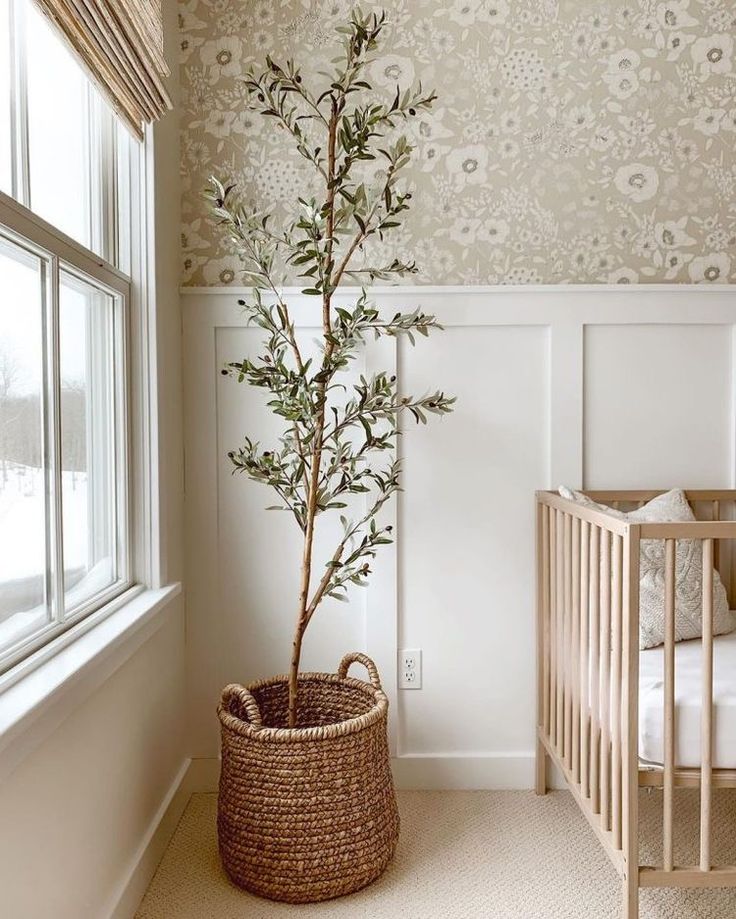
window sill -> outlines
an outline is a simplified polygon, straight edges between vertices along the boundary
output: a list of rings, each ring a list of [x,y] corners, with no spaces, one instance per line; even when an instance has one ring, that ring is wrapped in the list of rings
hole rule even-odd
[[[143,645],[165,623],[164,610],[181,591],[181,585],[177,583],[158,589],[133,588],[116,601],[120,606],[74,640],[64,645],[54,654],[4,688],[0,685],[0,780],[10,773],[34,749],[82,702]],[[12,677],[12,671],[4,676]]]

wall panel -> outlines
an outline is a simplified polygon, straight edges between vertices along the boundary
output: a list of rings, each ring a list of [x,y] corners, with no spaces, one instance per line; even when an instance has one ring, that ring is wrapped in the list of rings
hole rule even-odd
[[[630,487],[734,485],[733,349],[736,299],[730,288],[652,287],[380,288],[373,291],[379,305],[388,311],[420,307],[437,315],[447,330],[411,346],[390,341],[370,345],[355,371],[396,370],[402,390],[412,393],[439,386],[459,397],[456,413],[419,429],[407,422],[400,444],[407,488],[385,519],[397,519],[397,544],[379,558],[368,591],[354,591],[349,605],[322,610],[305,648],[305,667],[333,668],[342,651],[361,645],[377,660],[392,706],[391,729],[397,776],[402,785],[430,787],[522,787],[531,783],[534,727],[533,491],[551,486]],[[285,669],[293,617],[299,536],[286,516],[263,511],[272,500],[267,490],[230,474],[225,455],[247,431],[264,437],[275,431],[260,395],[217,375],[221,361],[245,354],[257,342],[257,331],[246,329],[232,289],[185,290],[185,338],[189,677],[195,756],[215,757],[219,746],[213,709],[221,686],[230,679],[249,680]],[[419,691],[396,690],[396,657],[399,647],[423,648],[423,688]],[[303,339],[313,338],[317,314],[314,299],[288,292]]]
[[[732,402],[732,327],[727,325],[673,324],[666,325],[595,325],[585,328],[585,482],[591,488],[659,487],[684,483],[694,488],[722,487],[731,475]]]
[[[533,584],[528,575],[534,489],[546,480],[549,400],[549,331],[544,326],[454,326],[415,347],[401,346],[400,361],[402,383],[408,392],[425,392],[428,386],[439,385],[458,397],[456,412],[440,421],[417,427],[407,419],[401,445],[406,491],[401,495],[399,515],[400,645],[423,648],[424,678],[422,691],[400,693],[401,752],[413,753],[514,750],[528,745],[528,725],[533,719],[529,682],[529,651],[533,642],[532,620],[528,614],[533,601]],[[508,718],[510,697],[514,697],[513,716]]]

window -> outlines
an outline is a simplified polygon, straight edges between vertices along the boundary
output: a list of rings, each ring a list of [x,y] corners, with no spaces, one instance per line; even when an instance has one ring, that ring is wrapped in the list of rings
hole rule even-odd
[[[11,135],[9,127],[11,120],[10,24],[9,5],[0,8],[0,127],[4,128],[0,132],[0,191],[12,193],[12,158]]]
[[[131,219],[140,147],[117,120],[51,26],[29,0],[4,0],[0,8],[0,673],[9,668],[120,594],[132,583],[129,510],[130,444],[128,417],[129,333],[135,234]]]

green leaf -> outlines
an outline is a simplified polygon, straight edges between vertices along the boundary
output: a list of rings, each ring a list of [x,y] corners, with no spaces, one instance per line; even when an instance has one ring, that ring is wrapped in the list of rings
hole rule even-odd
[[[354,522],[341,514],[342,535],[324,594],[346,603],[349,585],[364,586],[378,546],[390,544],[389,529],[377,527],[376,515],[392,494],[399,490],[399,463],[375,469],[375,454],[394,449],[399,413],[406,407],[418,423],[426,423],[426,414],[441,415],[451,411],[453,400],[439,391],[417,400],[400,401],[386,373],[364,378],[348,392],[339,375],[350,370],[368,335],[406,336],[411,343],[440,326],[434,318],[417,311],[382,319],[364,290],[351,305],[331,303],[339,282],[349,278],[371,282],[417,272],[413,261],[390,257],[380,264],[358,267],[364,241],[399,227],[410,200],[397,183],[400,171],[409,164],[413,145],[393,133],[400,119],[410,117],[409,109],[428,109],[436,97],[418,87],[397,88],[386,101],[374,97],[365,67],[379,55],[386,13],[370,14],[355,9],[338,31],[342,53],[310,88],[292,58],[280,63],[268,55],[264,66],[249,69],[242,81],[251,105],[278,124],[280,144],[288,144],[313,165],[316,183],[306,179],[292,218],[280,227],[269,216],[271,206],[257,213],[228,176],[212,178],[205,193],[224,242],[241,261],[242,282],[253,289],[253,296],[241,302],[247,321],[264,333],[262,355],[226,364],[226,374],[264,391],[266,404],[283,425],[276,450],[265,451],[252,439],[230,455],[234,470],[274,489],[280,503],[269,510],[290,510],[303,533],[315,508],[309,500],[311,473],[318,454],[316,511],[343,510],[346,494],[365,494],[367,511]],[[288,281],[282,266],[302,279],[304,295],[322,297],[329,319],[314,356],[305,360],[294,341],[294,320],[278,293]],[[370,186],[359,180],[362,164],[381,156],[388,163]],[[330,119],[338,139],[334,157],[330,157]],[[333,174],[327,175],[330,161],[335,163]]]

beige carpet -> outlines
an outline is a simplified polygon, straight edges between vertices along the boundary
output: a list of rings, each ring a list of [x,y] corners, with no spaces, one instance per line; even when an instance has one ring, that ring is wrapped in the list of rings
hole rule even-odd
[[[233,887],[220,868],[216,846],[214,795],[194,794],[138,912],[137,919],[267,919],[290,916],[299,919],[493,919],[619,919],[620,886],[613,870],[568,792],[555,792],[538,799],[530,792],[402,792],[399,797],[403,831],[396,858],[384,876],[368,888],[352,896],[314,906],[292,906],[260,900]],[[642,890],[642,919],[728,919],[736,916],[736,891]],[[736,792],[718,791],[714,802],[719,834],[714,844],[715,861],[736,861]],[[678,863],[694,863],[698,829],[698,798],[691,791],[679,791],[677,801]],[[656,859],[661,812],[660,792],[642,792],[642,851],[653,863]]]

